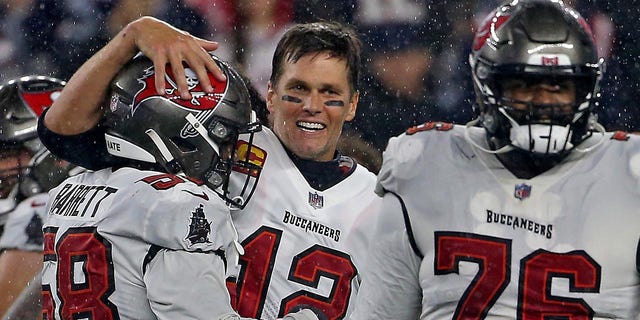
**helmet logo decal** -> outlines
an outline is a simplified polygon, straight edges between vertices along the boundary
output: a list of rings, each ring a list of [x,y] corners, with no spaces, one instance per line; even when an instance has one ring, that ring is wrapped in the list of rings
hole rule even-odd
[[[556,57],[548,57],[542,56],[541,59],[542,60],[541,63],[542,66],[558,66],[559,64],[559,59],[556,55]]]
[[[205,93],[192,69],[185,68],[185,72],[189,89],[193,99],[187,100],[181,99],[177,89],[177,85],[171,69],[168,69],[165,76],[166,84],[165,92],[162,96],[176,104],[176,106],[193,111],[213,110],[218,105],[226,90],[227,82],[221,82],[214,79],[210,73],[209,75],[211,83],[214,89],[212,93]],[[144,86],[135,94],[132,112],[133,114],[139,105],[146,100],[160,96],[156,93],[154,84],[155,74],[154,67],[149,67],[137,81]]]
[[[500,28],[510,17],[510,15],[497,16],[495,15],[489,15],[490,18],[485,20],[481,26],[478,30],[475,36],[472,47],[473,50],[476,51],[482,48],[485,44],[488,38]]]
[[[50,107],[60,94],[60,89],[55,91],[37,92],[38,93],[26,92],[22,92],[21,96],[26,103],[34,112],[36,116],[40,116],[45,108]]]
[[[171,69],[168,69],[165,75],[165,91],[162,97],[174,103],[176,107],[185,109],[194,113],[195,117],[201,122],[205,122],[219,104],[227,89],[227,82],[221,82],[213,78],[212,74],[208,74],[213,88],[213,93],[206,93],[203,89],[194,71],[189,68],[185,68],[186,81],[192,97],[189,101],[181,99],[177,87],[177,83]],[[132,110],[132,115],[137,110],[138,106],[146,100],[161,97],[156,93],[154,81],[155,77],[155,72],[153,67],[148,67],[144,72],[141,77],[136,80],[142,84],[142,88],[134,95]],[[186,124],[182,130],[180,135],[182,138],[193,137],[198,134],[190,124]]]

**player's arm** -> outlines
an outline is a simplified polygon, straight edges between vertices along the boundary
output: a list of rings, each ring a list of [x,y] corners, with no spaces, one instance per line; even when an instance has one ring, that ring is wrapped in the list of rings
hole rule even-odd
[[[141,51],[154,62],[155,72],[163,75],[169,63],[176,77],[179,91],[184,99],[189,99],[190,95],[187,87],[183,62],[187,63],[198,75],[202,85],[206,91],[211,91],[211,85],[206,74],[207,70],[217,77],[225,77],[207,52],[217,49],[217,43],[197,38],[166,23],[151,17],[143,17],[127,25],[106,45],[81,66],[68,82],[61,94],[45,115],[43,123],[52,132],[63,135],[74,135],[87,131],[97,125],[103,113],[103,102],[107,94],[110,81],[117,73],[137,52]],[[155,89],[161,94],[165,86],[163,77],[156,77]]]
[[[2,318],[2,320],[23,319],[42,319],[42,280],[41,273],[38,272],[35,277],[31,280],[26,288],[24,288],[20,294]]]
[[[147,295],[153,311],[159,320],[166,319],[226,319],[237,319],[237,315],[230,305],[230,297],[225,284],[225,266],[221,257],[213,253],[191,252],[180,250],[168,250],[164,249],[159,251],[153,259],[146,266],[144,281],[147,288]]]
[[[0,316],[5,314],[9,308],[20,294],[34,277],[42,268],[42,252],[36,252],[11,249],[3,251],[0,255],[0,288],[2,288],[2,294],[0,294]]]
[[[374,233],[378,236],[378,240],[371,244],[370,256],[368,260],[367,267],[363,274],[363,281],[356,299],[356,306],[349,319],[418,319],[421,309],[421,288],[419,284],[419,273],[421,260],[411,246],[407,232],[402,223],[402,211],[398,198],[390,194],[385,194],[381,208],[382,211]]]
[[[147,264],[144,279],[151,308],[159,320],[166,319],[214,319],[235,320],[243,319],[232,308],[230,304],[230,297],[226,287],[225,264],[221,256],[214,253],[190,252],[179,250],[169,250],[163,249]],[[283,320],[317,320],[315,314],[308,310],[303,310],[286,316]]]

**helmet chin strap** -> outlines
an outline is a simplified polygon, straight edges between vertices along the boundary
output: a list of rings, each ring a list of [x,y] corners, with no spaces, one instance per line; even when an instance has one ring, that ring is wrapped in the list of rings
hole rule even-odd
[[[495,150],[488,149],[481,146],[470,137],[468,128],[476,126],[480,121],[480,120],[481,119],[477,118],[476,119],[469,121],[465,126],[464,134],[465,138],[466,141],[476,148],[487,153],[492,154],[499,154],[508,152],[513,150],[515,148],[514,147],[510,145],[506,145],[499,149]]]
[[[605,137],[606,129],[599,123],[595,121],[592,124],[593,128],[599,133],[600,133],[600,139],[594,144],[590,146],[583,148],[579,148],[579,146],[575,146],[574,150],[581,153],[586,153],[591,151],[598,147],[605,141]]]
[[[155,130],[151,129],[147,129],[145,132],[152,140],[160,152],[162,156],[165,160],[166,164],[172,168],[178,171],[173,173],[183,173],[181,166],[175,164],[174,160],[175,160],[173,156],[165,144]]]

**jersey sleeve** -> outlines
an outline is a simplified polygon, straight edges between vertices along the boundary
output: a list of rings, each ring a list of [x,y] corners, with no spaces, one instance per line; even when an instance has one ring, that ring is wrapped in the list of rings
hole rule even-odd
[[[144,278],[144,282],[147,287],[147,295],[152,309],[158,320],[171,319],[226,319],[224,318],[235,319],[239,318],[230,306],[230,298],[226,286],[224,272],[224,263],[220,256],[212,254],[182,251],[165,250],[160,251],[154,259],[148,265]]]
[[[409,241],[409,237],[402,221],[402,210],[397,199],[393,195],[388,194],[383,197],[382,211],[375,230],[375,234],[379,235],[376,241],[372,244],[366,270],[363,270],[363,281],[356,299],[356,306],[350,319],[417,319],[421,309],[421,289],[419,283],[420,258],[416,255]]]
[[[420,153],[417,149],[421,148],[421,141],[412,136],[407,136],[405,133],[399,136],[391,138],[383,154],[383,163],[377,177],[377,184],[375,190],[377,194],[381,195],[389,191],[398,192],[399,182],[405,177],[410,177],[414,175],[409,168],[413,167],[409,164],[416,160],[416,157],[420,157]]]
[[[113,202],[112,212],[117,212],[117,217],[111,219],[116,233],[138,237],[143,242],[162,248],[192,252],[219,252],[227,258],[228,275],[234,275],[238,272],[237,261],[242,249],[238,241],[237,231],[231,220],[229,209],[224,201],[214,192],[205,186],[196,185],[185,177],[149,171],[144,172],[123,168],[115,172],[113,179],[118,181],[115,185],[128,185],[127,191],[119,195]]]
[[[122,161],[108,153],[104,136],[104,127],[99,125],[83,133],[75,135],[60,135],[48,129],[45,125],[43,120],[47,110],[45,110],[38,119],[38,135],[44,146],[54,154],[62,159],[91,170],[98,170],[117,165]]]
[[[42,230],[43,222],[46,218],[46,211],[45,209],[48,196],[45,192],[28,198],[23,201],[11,212],[8,215],[7,221],[5,225],[4,232],[0,238],[0,250],[10,249],[26,251],[43,251],[43,239]]]

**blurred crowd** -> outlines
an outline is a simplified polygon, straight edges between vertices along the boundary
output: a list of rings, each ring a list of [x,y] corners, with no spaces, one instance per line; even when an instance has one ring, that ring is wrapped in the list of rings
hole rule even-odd
[[[0,81],[27,74],[41,74],[66,79],[89,57],[129,22],[143,15],[155,16],[195,35],[220,42],[221,47],[216,53],[242,70],[260,92],[265,94],[271,66],[271,59],[277,40],[292,23],[320,20],[337,20],[353,24],[361,34],[364,44],[365,73],[361,79],[358,117],[347,127],[376,150],[383,150],[389,137],[399,134],[410,126],[429,121],[467,122],[474,117],[472,87],[467,58],[476,27],[498,0],[346,0],[339,1],[300,0],[1,0],[0,15]],[[637,23],[640,19],[639,9],[635,0],[604,1],[588,0],[566,0],[581,12],[593,30],[600,54],[607,62],[602,103],[598,112],[599,120],[608,130],[640,131],[640,111],[635,105],[640,99],[640,48]]]

